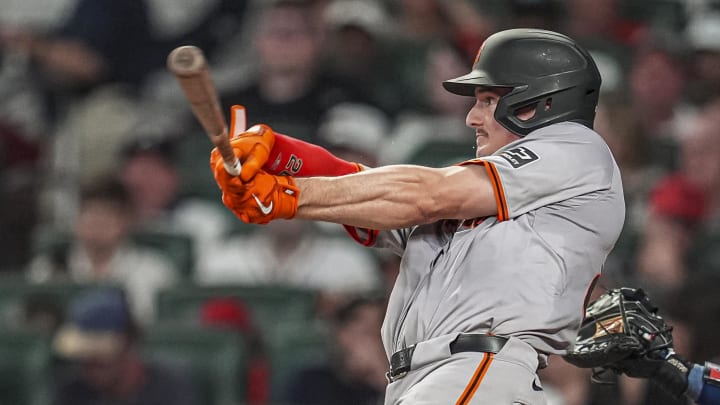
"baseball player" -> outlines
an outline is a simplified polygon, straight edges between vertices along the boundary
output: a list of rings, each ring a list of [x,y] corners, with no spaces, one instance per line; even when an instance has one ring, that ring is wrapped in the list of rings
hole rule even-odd
[[[475,132],[476,158],[450,167],[432,168],[409,165],[393,165],[370,169],[338,159],[322,149],[276,133],[261,124],[231,141],[236,154],[245,164],[240,178],[229,176],[217,151],[211,154],[211,165],[225,205],[245,222],[263,224],[271,220],[297,218],[343,223],[351,236],[364,245],[387,248],[402,256],[400,273],[391,294],[381,334],[390,364],[385,404],[546,404],[536,370],[546,365],[549,354],[564,354],[573,342],[582,318],[585,300],[619,234],[624,220],[624,203],[619,170],[604,140],[592,130],[601,79],[592,57],[569,37],[554,32],[531,29],[513,29],[492,34],[480,49],[470,73],[442,83],[447,91],[476,99],[465,121]]]

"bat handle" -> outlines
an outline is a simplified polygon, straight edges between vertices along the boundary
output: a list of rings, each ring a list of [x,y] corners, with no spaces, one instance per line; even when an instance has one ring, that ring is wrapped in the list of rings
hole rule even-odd
[[[221,134],[213,138],[215,144],[223,160],[224,166],[228,173],[233,176],[239,176],[241,172],[242,168],[240,161],[234,153],[228,139],[227,128]]]

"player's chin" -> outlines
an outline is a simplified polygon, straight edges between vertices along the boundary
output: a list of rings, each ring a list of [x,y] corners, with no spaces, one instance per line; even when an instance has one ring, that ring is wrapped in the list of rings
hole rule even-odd
[[[485,157],[491,154],[492,153],[488,153],[488,145],[486,144],[482,144],[478,143],[476,147],[476,151],[475,154],[476,158],[480,158]]]

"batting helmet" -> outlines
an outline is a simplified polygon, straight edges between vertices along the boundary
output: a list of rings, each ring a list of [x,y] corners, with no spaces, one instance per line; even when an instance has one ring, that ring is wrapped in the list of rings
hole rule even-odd
[[[476,87],[495,88],[511,88],[509,92],[499,99],[494,115],[495,119],[507,129],[521,136],[525,136],[534,130],[557,122],[576,121],[592,129],[599,93],[601,77],[594,61],[587,51],[565,35],[540,29],[512,29],[496,33],[487,38],[479,50],[471,73],[443,82],[444,89],[456,94],[474,97]],[[526,120],[519,119],[516,115],[520,109],[536,106],[534,117]]]

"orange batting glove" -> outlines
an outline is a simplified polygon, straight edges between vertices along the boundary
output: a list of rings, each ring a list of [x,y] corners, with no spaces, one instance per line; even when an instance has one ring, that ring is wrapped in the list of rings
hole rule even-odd
[[[268,159],[269,154],[274,145],[275,139],[274,131],[266,125],[262,124],[255,125],[243,132],[241,128],[236,128],[236,124],[244,127],[244,123],[240,124],[239,121],[245,121],[235,118],[241,114],[245,115],[243,106],[233,105],[231,113],[232,118],[231,123],[230,134],[239,134],[230,140],[231,147],[242,164],[242,169],[239,177],[244,182],[249,182],[262,167]],[[210,161],[213,171],[218,160],[223,161],[217,148],[214,148],[211,153]]]
[[[220,159],[215,162],[214,171],[216,179],[222,190],[222,201],[238,218],[247,223],[264,224],[276,219],[290,219],[296,216],[298,205],[299,190],[293,177],[289,176],[278,176],[269,174],[261,170],[253,178],[250,182],[244,183],[238,178],[230,175],[225,171],[223,163]]]

